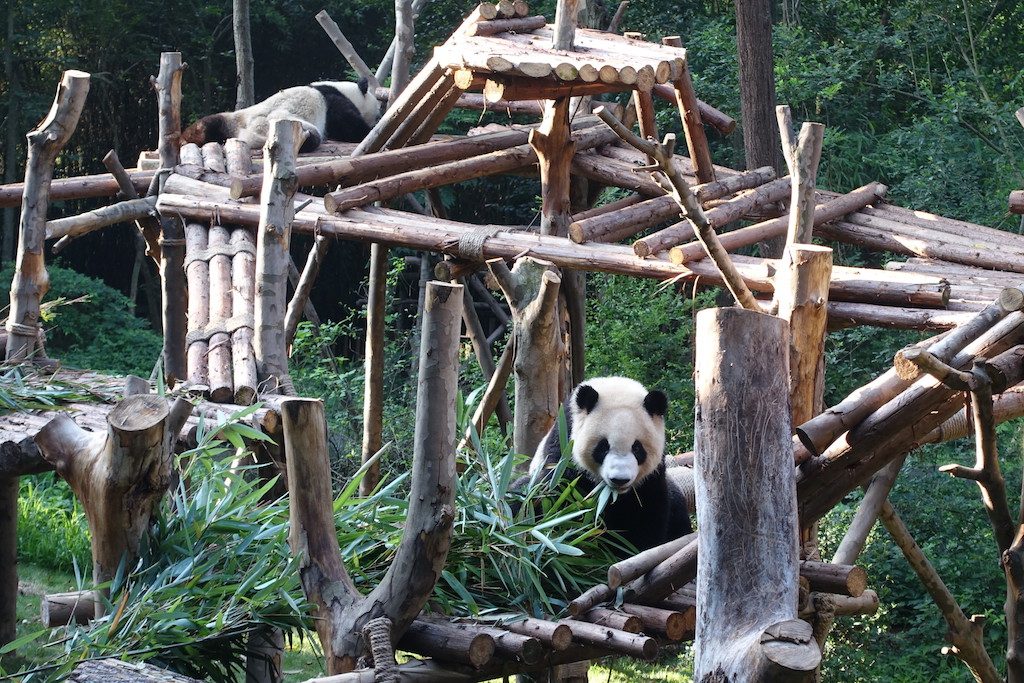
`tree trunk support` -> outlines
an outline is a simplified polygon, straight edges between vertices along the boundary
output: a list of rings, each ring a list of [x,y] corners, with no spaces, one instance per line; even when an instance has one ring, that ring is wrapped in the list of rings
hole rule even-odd
[[[270,390],[292,393],[287,366],[287,345],[282,329],[286,314],[290,234],[295,211],[294,196],[297,189],[297,178],[295,174],[295,159],[302,142],[300,122],[294,119],[275,120],[264,149],[264,185],[261,195],[260,223],[257,231],[255,333],[254,344],[257,366],[270,385]]]
[[[393,623],[392,642],[396,643],[423,607],[440,575],[449,549],[454,516],[455,430],[454,402],[457,389],[461,286],[432,282],[427,290],[420,360],[422,374],[418,383],[417,415],[409,509],[403,538],[390,568],[380,584],[367,597],[360,596],[342,564],[333,518],[325,416],[322,402],[311,399],[287,399],[282,405],[291,497],[291,550],[301,557],[300,578],[307,597],[314,606],[318,631],[325,655],[329,674],[351,671],[364,650],[361,634],[363,625],[372,618],[387,616]]]
[[[698,610],[695,647],[695,679],[703,683],[728,680],[766,681],[805,681],[820,663],[821,655],[808,624],[797,618],[797,596],[799,580],[797,511],[790,428],[788,368],[789,362],[788,325],[779,318],[735,308],[705,310],[697,314],[695,475],[700,559],[697,569]]]
[[[85,509],[92,538],[93,578],[97,585],[112,581],[122,561],[130,568],[138,554],[141,540],[149,524],[152,511],[159,502],[171,480],[172,453],[169,427],[170,410],[165,399],[156,395],[142,394],[127,397],[109,413],[107,432],[89,432],[79,427],[66,415],[60,415],[45,426],[34,438],[44,459],[53,464],[60,476],[66,480]],[[96,616],[104,614],[103,602],[97,599]]]
[[[566,237],[571,219],[570,192],[570,169],[576,145],[572,140],[569,119],[570,97],[561,97],[551,102],[546,108],[541,126],[530,131],[529,142],[536,152],[540,165],[542,206],[541,223],[541,234]]]
[[[235,110],[251,106],[255,103],[254,78],[254,63],[251,40],[250,17],[250,0],[232,0],[232,17],[236,64],[236,75],[237,85]]]
[[[164,376],[169,386],[188,377],[186,357],[186,288],[184,266],[185,246],[183,225],[179,219],[166,218],[161,221],[160,245],[161,249],[162,311],[164,341],[163,349]],[[156,92],[159,116],[159,128],[158,147],[161,169],[172,169],[178,165],[181,127],[181,80],[185,66],[178,51],[161,53],[159,74],[151,82]]]
[[[564,358],[564,349],[557,311],[558,292],[561,280],[555,267],[548,262],[528,257],[517,260],[510,271],[503,259],[491,259],[487,261],[489,269],[505,295],[513,314],[513,337],[515,344],[515,410],[513,434],[513,445],[515,452],[529,455],[534,453],[538,445],[556,420],[562,396],[559,385]]]
[[[27,135],[28,154],[19,230],[16,268],[10,291],[10,306],[6,328],[8,332],[6,351],[6,362],[16,362],[32,357],[36,349],[41,300],[50,286],[44,259],[45,227],[50,195],[50,185],[56,158],[75,130],[89,90],[90,74],[80,71],[65,71],[50,109],[45,119]]]
[[[810,244],[812,239],[814,220],[816,177],[821,154],[824,130],[824,124],[809,122],[803,122],[798,140],[794,140],[791,111],[789,105],[779,105],[776,110],[784,157],[792,180],[792,193],[790,203],[789,222],[786,245],[790,246],[794,244]]]

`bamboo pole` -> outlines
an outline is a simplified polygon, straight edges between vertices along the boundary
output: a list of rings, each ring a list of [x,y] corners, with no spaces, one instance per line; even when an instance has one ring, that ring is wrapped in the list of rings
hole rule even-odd
[[[10,291],[10,308],[7,319],[6,361],[15,362],[31,357],[36,349],[41,300],[48,290],[49,282],[43,254],[46,218],[50,198],[49,189],[56,157],[72,135],[82,112],[89,89],[90,75],[82,71],[69,70],[64,73],[52,105],[45,119],[27,135],[28,154],[18,239],[18,248],[15,272]]]

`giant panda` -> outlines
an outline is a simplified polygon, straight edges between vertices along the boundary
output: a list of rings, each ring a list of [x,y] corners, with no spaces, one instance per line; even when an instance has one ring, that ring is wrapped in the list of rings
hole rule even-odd
[[[692,531],[687,503],[683,492],[673,480],[666,476],[666,465],[664,460],[666,397],[661,391],[649,391],[640,383],[632,379],[614,376],[589,379],[575,388],[565,406],[565,418],[572,449],[573,464],[567,467],[563,476],[571,480],[578,477],[577,490],[586,495],[602,481],[618,493],[617,499],[605,506],[603,520],[608,529],[616,531],[641,551],[678,538]],[[562,456],[557,423],[542,440],[530,464],[530,475],[534,477],[555,465]]]
[[[233,137],[240,138],[254,148],[263,146],[268,136],[271,122],[283,118],[298,118],[302,123],[303,128],[308,134],[299,152],[313,151],[326,139],[347,142],[361,142],[376,122],[379,112],[379,102],[369,88],[365,78],[357,83],[342,81],[323,81],[285,89],[254,105],[232,112],[224,112],[205,116],[187,128],[181,135],[182,144],[193,143],[200,145],[210,142],[222,143]]]

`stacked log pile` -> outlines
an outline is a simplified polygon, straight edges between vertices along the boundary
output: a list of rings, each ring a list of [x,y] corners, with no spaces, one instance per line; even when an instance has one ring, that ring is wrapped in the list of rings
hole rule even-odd
[[[255,399],[257,391],[256,362],[253,347],[253,304],[255,288],[255,244],[251,229],[240,227],[230,229],[216,220],[186,222],[186,276],[188,291],[187,377],[191,388],[205,392],[213,402],[248,405]],[[231,170],[232,177],[245,178],[251,171],[251,159],[248,147],[236,139],[229,143],[230,155],[219,143],[209,143],[201,149],[192,143],[182,147],[181,156],[183,165],[196,167],[224,176]]]

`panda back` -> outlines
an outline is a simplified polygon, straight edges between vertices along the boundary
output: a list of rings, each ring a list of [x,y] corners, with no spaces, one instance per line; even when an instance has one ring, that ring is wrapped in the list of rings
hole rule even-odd
[[[323,95],[326,103],[326,115],[325,134],[327,138],[335,141],[359,143],[370,133],[371,127],[355,104],[334,85],[319,83],[310,86]]]

